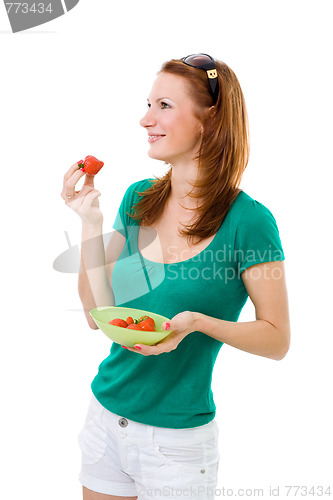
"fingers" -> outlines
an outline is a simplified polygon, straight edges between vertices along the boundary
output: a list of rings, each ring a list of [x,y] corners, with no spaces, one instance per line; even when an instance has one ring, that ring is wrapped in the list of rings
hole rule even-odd
[[[74,163],[70,168],[65,174],[63,180],[63,188],[61,194],[62,199],[67,199],[66,194],[70,196],[73,196],[75,192],[75,186],[76,184],[79,180],[85,174],[82,170],[78,168],[78,163]]]
[[[66,182],[73,174],[76,170],[80,170],[81,171],[78,166],[78,161],[71,166],[65,174],[64,177],[64,182]]]
[[[94,186],[94,177],[96,176],[92,175],[86,173],[84,182],[83,186],[95,187]]]
[[[92,205],[95,199],[97,199],[101,194],[99,191],[94,189],[95,190],[90,191],[83,199],[81,207],[83,211],[89,210],[89,209]]]
[[[63,188],[61,193],[61,197],[66,201],[68,199],[66,195],[72,196],[81,191],[75,191],[75,186],[80,179],[85,175],[84,185],[83,183],[82,189],[85,187],[94,188],[94,175],[87,174],[78,167],[78,162],[75,162],[69,169],[65,174],[63,180]]]
[[[65,198],[65,204],[71,207],[75,211],[79,211],[82,215],[89,212],[91,207],[94,202],[101,194],[100,192],[94,189],[89,191],[85,194],[83,188],[79,193],[78,191],[74,198]]]
[[[79,169],[80,170],[75,170],[71,177],[68,178],[67,181],[64,181],[63,192],[62,194],[67,194],[70,196],[74,195],[75,190],[75,186],[80,179],[81,178],[86,174],[83,172]]]
[[[160,354],[166,351],[162,351],[158,346],[150,346],[143,344],[137,344],[133,347],[126,347],[127,350],[138,353],[144,356],[152,355],[156,355]]]
[[[153,355],[157,355],[170,352],[175,349],[176,349],[179,343],[184,337],[182,336],[176,336],[171,333],[171,334],[161,341],[153,345],[135,344],[133,348],[131,347],[127,347],[128,350],[138,353],[145,356]]]

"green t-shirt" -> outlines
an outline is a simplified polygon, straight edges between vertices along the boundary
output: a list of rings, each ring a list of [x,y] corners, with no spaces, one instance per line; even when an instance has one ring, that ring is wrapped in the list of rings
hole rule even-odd
[[[112,282],[116,306],[130,307],[153,312],[170,318],[183,311],[193,311],[224,320],[236,322],[248,297],[241,275],[245,269],[259,263],[284,260],[284,255],[275,219],[269,210],[244,192],[240,191],[213,239],[207,248],[194,257],[181,262],[169,264],[153,262],[144,258],[138,250],[139,223],[125,215],[140,198],[135,191],[144,192],[151,184],[149,179],[144,179],[129,186],[120,205],[113,228],[126,236],[126,245],[114,268]],[[211,388],[213,368],[218,354],[223,343],[199,331],[194,331],[184,338],[175,350],[157,355],[144,356],[124,349],[118,343],[112,343],[110,354],[100,365],[98,373],[92,383],[92,391],[99,402],[110,411],[138,422],[159,427],[178,428],[197,427],[208,423],[215,417],[216,409]]]

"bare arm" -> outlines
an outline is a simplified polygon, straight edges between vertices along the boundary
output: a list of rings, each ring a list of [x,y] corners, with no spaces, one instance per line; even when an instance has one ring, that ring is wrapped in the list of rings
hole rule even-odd
[[[82,229],[81,260],[81,264],[78,282],[78,291],[83,307],[85,315],[89,325],[93,329],[99,329],[88,312],[97,306],[108,305],[114,305],[114,297],[110,282],[108,281],[105,264],[105,257],[104,246],[101,227],[90,227],[83,224]]]
[[[98,329],[96,324],[90,316],[89,311],[95,308],[96,306],[91,290],[90,285],[87,274],[85,269],[83,260],[81,254],[81,261],[80,270],[78,278],[78,290],[80,299],[83,306],[85,316],[89,325],[93,329]]]
[[[83,225],[82,230],[81,263],[78,285],[79,294],[89,326],[93,329],[99,329],[89,314],[90,310],[98,306],[111,306],[115,305],[115,300],[112,288],[112,275],[114,267],[124,248],[126,239],[119,232],[113,231],[105,252],[101,228],[91,227]]]
[[[181,312],[168,321],[162,324],[163,330],[170,330],[170,334],[157,344],[150,346],[138,343],[139,349],[128,347],[127,349],[145,356],[156,355],[176,349],[184,337],[195,331],[199,331],[226,344],[247,352],[276,360],[281,360],[289,350],[290,340],[290,330],[287,293],[283,262],[271,262],[252,266],[242,273],[242,278],[251,300],[255,306],[256,316],[256,321],[246,322],[236,322],[226,321],[197,312],[187,311]]]
[[[106,271],[105,252],[102,233],[102,224],[90,226],[87,224],[83,223],[82,228],[81,259],[83,262],[90,288],[92,298],[97,307],[114,305],[114,297],[107,275]]]
[[[80,216],[82,223],[81,263],[78,281],[79,294],[89,326],[94,329],[98,329],[89,314],[90,310],[96,307],[114,305],[114,297],[111,286],[111,277],[108,273],[109,266],[106,265],[102,228],[103,224],[103,216],[100,210],[98,198],[101,193],[94,188],[94,176],[82,172],[78,167],[78,163],[74,163],[64,175],[63,186],[61,196],[67,205]],[[85,181],[80,191],[75,191],[75,185],[85,174]]]
[[[256,321],[248,322],[231,322],[218,319],[199,313],[195,313],[195,329],[204,333],[222,342],[247,352],[277,360],[281,360],[289,350],[290,342],[290,327],[287,292],[283,262],[271,262],[251,266],[242,273],[242,278],[251,300],[255,306],[256,316]],[[250,271],[257,267],[255,274]]]

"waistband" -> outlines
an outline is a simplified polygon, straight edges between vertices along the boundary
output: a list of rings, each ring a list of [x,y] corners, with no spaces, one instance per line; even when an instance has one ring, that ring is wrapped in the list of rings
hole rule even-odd
[[[156,440],[160,445],[173,445],[177,446],[195,444],[218,439],[219,432],[217,423],[215,419],[202,426],[190,428],[180,429],[169,428],[153,426],[137,422],[117,414],[111,412],[101,405],[94,395],[92,395],[91,406],[99,413],[104,424],[114,433],[120,437],[124,437],[129,436],[133,442],[145,444]]]

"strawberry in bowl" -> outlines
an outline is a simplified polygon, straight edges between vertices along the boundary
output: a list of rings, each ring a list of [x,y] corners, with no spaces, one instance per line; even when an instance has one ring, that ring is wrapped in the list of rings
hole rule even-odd
[[[99,329],[114,342],[127,347],[133,347],[137,343],[149,345],[154,345],[172,332],[170,330],[164,331],[161,325],[165,322],[170,321],[169,318],[150,312],[137,309],[123,307],[109,306],[93,308],[89,313],[94,320]]]

